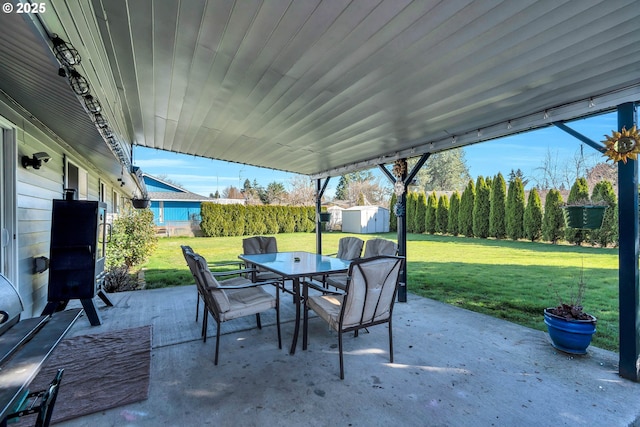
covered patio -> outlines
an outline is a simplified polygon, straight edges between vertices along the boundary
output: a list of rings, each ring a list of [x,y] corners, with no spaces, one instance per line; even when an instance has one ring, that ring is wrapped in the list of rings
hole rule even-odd
[[[637,124],[636,106],[640,98],[640,10],[636,0],[372,1],[81,0],[43,2],[41,12],[22,14],[5,9],[0,18],[0,124],[3,160],[0,227],[2,231],[1,270],[16,284],[31,315],[37,315],[46,303],[47,273],[33,271],[34,258],[48,255],[51,205],[69,183],[69,159],[77,177],[85,178],[85,198],[104,201],[109,192],[119,197],[146,197],[131,150],[136,145],[303,174],[316,181],[318,204],[330,177],[377,166],[403,191],[418,169],[394,175],[389,165],[417,156],[421,167],[431,154],[545,126],[562,126],[574,119],[618,110],[618,130]],[[315,323],[310,350],[290,356],[276,347],[270,327],[225,335],[220,367],[212,367],[209,345],[201,345],[192,317],[195,292],[191,287],[114,296],[115,308],[102,309],[103,325],[89,328],[84,320],[75,324],[74,335],[154,322],[153,368],[150,400],[126,408],[137,419],[123,419],[122,408],[87,417],[67,425],[177,424],[282,425],[459,425],[635,425],[639,410],[640,313],[637,160],[619,164],[620,237],[620,354],[593,349],[588,357],[570,358],[553,350],[543,333],[414,297],[396,307],[397,364],[385,363],[383,331],[372,330],[349,349],[344,383],[336,377],[335,339]],[[20,167],[20,158],[47,151],[52,160],[41,169]],[[406,255],[402,217],[398,239],[401,255]],[[175,316],[189,322],[189,327],[176,328]],[[17,8],[31,2],[14,0],[5,4]],[[159,294],[162,301],[178,304],[167,308],[153,299]]]
[[[591,347],[588,355],[571,357],[552,348],[545,333],[409,294],[410,304],[396,304],[394,312],[394,336],[395,364],[388,363],[386,326],[375,327],[355,338],[350,333],[345,339],[345,379],[340,381],[336,337],[319,318],[311,318],[309,349],[289,356],[286,344],[278,350],[274,315],[263,314],[263,330],[257,330],[252,317],[224,323],[219,366],[213,366],[215,340],[201,341],[200,326],[194,322],[195,286],[110,294],[114,307],[100,307],[103,325],[94,328],[81,317],[69,335],[94,334],[151,324],[153,329],[150,394],[147,400],[61,423],[62,427],[131,425],[136,426],[182,425],[259,426],[484,426],[636,426],[640,419],[640,384],[619,378],[616,353]],[[293,304],[286,300],[282,306],[284,344],[289,342],[293,329]],[[215,327],[210,327],[209,336],[215,333]]]

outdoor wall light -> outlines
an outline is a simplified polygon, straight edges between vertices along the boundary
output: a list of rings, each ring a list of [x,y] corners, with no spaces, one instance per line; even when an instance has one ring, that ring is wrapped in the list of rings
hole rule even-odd
[[[110,128],[109,129],[108,125],[104,125],[106,126],[101,127],[100,131],[105,139],[108,140],[109,140],[114,137],[114,135]]]
[[[60,63],[69,68],[80,64],[81,58],[78,52],[71,44],[66,42],[54,34],[52,38],[53,47],[53,51],[56,57],[60,62]]]
[[[84,96],[84,102],[86,107],[88,111],[97,115],[101,110],[101,105],[99,101],[91,95],[88,94]]]
[[[107,121],[101,113],[96,113],[94,116],[95,123],[98,127],[103,128],[108,126],[108,122]]]
[[[71,69],[69,73],[68,79],[72,89],[77,95],[81,96],[86,95],[90,92],[90,88],[89,84],[86,79],[75,70]]]
[[[23,167],[26,168],[30,166],[35,169],[40,169],[42,162],[48,162],[51,158],[49,154],[45,152],[37,152],[32,155],[32,157],[26,156],[22,156],[21,162]]]

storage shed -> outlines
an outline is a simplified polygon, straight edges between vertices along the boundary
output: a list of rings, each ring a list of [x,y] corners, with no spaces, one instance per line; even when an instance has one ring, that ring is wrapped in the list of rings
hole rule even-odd
[[[389,232],[389,210],[378,206],[358,206],[352,208],[346,209],[342,211],[342,231],[354,233],[376,233]]]

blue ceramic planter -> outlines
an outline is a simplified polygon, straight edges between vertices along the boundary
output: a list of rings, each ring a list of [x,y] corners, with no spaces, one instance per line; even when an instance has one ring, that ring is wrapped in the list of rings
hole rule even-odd
[[[548,332],[554,347],[561,351],[573,354],[586,354],[586,350],[590,343],[593,335],[596,331],[596,317],[591,320],[568,320],[547,312],[552,308],[544,309],[544,321],[547,326]]]

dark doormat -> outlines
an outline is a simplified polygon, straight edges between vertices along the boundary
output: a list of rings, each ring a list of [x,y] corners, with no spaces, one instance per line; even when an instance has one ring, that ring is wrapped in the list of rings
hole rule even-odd
[[[151,340],[151,325],[106,333],[73,337],[61,341],[29,388],[32,392],[45,389],[53,378],[59,368],[65,368],[52,418],[52,424],[58,422],[147,399],[149,388]],[[34,416],[22,417],[18,426],[33,426]]]

